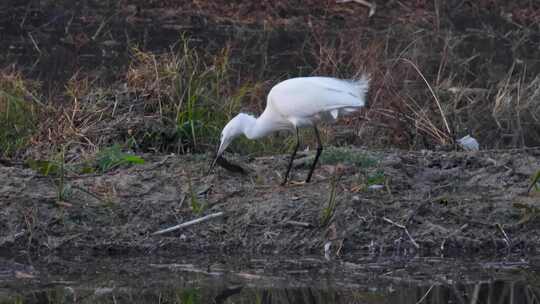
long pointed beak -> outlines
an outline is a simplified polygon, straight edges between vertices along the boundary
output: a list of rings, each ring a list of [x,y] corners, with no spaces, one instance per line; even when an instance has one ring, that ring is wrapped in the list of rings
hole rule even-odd
[[[207,175],[211,174],[211,172],[212,172],[219,157],[219,156],[216,155],[216,156],[211,163],[208,170]]]
[[[213,159],[209,166],[208,171],[206,175],[210,175],[214,168],[217,161],[220,156],[218,153],[219,153],[219,147],[221,146],[218,146],[215,151]]]

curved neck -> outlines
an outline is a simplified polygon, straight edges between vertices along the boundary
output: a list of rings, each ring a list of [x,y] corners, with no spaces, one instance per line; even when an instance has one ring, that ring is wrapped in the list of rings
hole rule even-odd
[[[242,130],[245,136],[249,139],[257,139],[263,137],[267,135],[273,131],[275,131],[275,127],[273,123],[265,118],[263,114],[260,117],[256,118],[247,114],[242,123]]]
[[[243,129],[242,129],[245,136],[249,139],[256,139],[264,136],[266,134],[261,134],[261,123],[259,119],[252,116],[247,116],[250,118],[245,120],[244,119],[243,125]]]

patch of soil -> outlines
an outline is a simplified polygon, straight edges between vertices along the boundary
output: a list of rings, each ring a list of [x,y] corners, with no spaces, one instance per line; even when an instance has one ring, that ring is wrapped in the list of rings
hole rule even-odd
[[[316,169],[312,184],[279,186],[288,156],[233,160],[246,168],[248,175],[237,175],[218,168],[210,175],[205,175],[210,160],[200,155],[184,156],[166,156],[146,155],[146,164],[115,170],[105,174],[67,175],[66,183],[69,189],[63,202],[57,199],[58,181],[19,166],[0,166],[0,238],[0,252],[43,254],[88,254],[138,253],[152,251],[174,254],[220,252],[251,254],[324,254],[325,244],[330,244],[327,256],[436,255],[452,256],[528,254],[536,252],[539,244],[537,211],[540,206],[538,193],[527,194],[531,176],[540,166],[540,149],[475,152],[409,152],[401,151],[379,152],[354,149],[344,152],[358,154],[377,160],[377,164],[370,167],[336,164],[323,164]],[[155,231],[217,212],[224,212],[223,216],[168,233],[153,235]],[[298,160],[292,172],[293,181],[305,179],[309,161]],[[331,219],[325,222],[323,214],[330,199],[334,184],[336,206]],[[371,176],[380,176],[382,171],[385,181],[367,188]]]

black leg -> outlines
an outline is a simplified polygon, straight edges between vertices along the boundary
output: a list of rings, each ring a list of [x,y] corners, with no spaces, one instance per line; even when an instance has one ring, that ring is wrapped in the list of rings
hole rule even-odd
[[[299,132],[297,127],[296,130],[296,144],[293,152],[290,159],[286,173],[283,180],[282,185],[285,185],[287,182],[290,171],[292,167],[292,165],[298,149],[299,147]]]
[[[316,126],[314,124],[314,129],[317,140],[317,144],[318,143],[316,155],[313,163],[310,169],[309,173],[307,177],[306,182],[310,182],[313,172],[317,163],[321,153],[322,153],[323,148],[320,137],[319,132]]]

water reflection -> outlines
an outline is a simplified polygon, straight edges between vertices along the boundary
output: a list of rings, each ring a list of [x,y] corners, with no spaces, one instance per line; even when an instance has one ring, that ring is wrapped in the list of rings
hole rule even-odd
[[[130,266],[107,263],[103,265],[90,265],[68,274],[62,273],[44,274],[43,270],[39,271],[41,278],[30,279],[7,279],[0,277],[0,303],[171,303],[194,304],[203,303],[234,304],[297,304],[386,303],[390,304],[441,303],[475,304],[484,303],[507,303],[540,304],[540,272],[526,268],[498,269],[475,267],[457,267],[436,269],[426,276],[428,268],[417,265],[409,269],[387,264],[383,267],[374,267],[357,271],[341,268],[344,264],[322,266],[321,262],[310,260],[311,267],[306,267],[307,263],[303,263],[304,270],[285,268],[274,271],[266,269],[225,269],[223,265],[213,262],[213,266],[197,267],[192,264],[168,264],[130,263]],[[460,268],[455,273],[450,270]],[[418,275],[420,268],[423,275]]]
[[[167,303],[196,304],[200,303],[237,304],[328,304],[373,303],[401,304],[418,303],[435,304],[458,303],[462,304],[497,303],[517,303],[527,304],[540,303],[540,288],[523,281],[518,282],[510,281],[494,281],[469,284],[418,286],[388,286],[382,289],[374,288],[370,290],[335,290],[329,289],[323,290],[309,287],[295,288],[252,288],[240,285],[227,287],[221,290],[216,290],[215,286],[204,286],[164,290],[156,289],[139,289],[126,287],[114,288],[100,288],[92,289],[84,288],[58,287],[32,292],[7,299],[0,296],[0,303],[154,303]]]
[[[488,281],[471,284],[439,285],[435,285],[420,287],[400,288],[396,292],[389,294],[386,300],[380,303],[418,303],[421,299],[423,303],[468,303],[522,303],[526,304],[533,303],[538,303],[540,288],[532,286],[527,282],[523,281],[519,282],[511,281]]]

